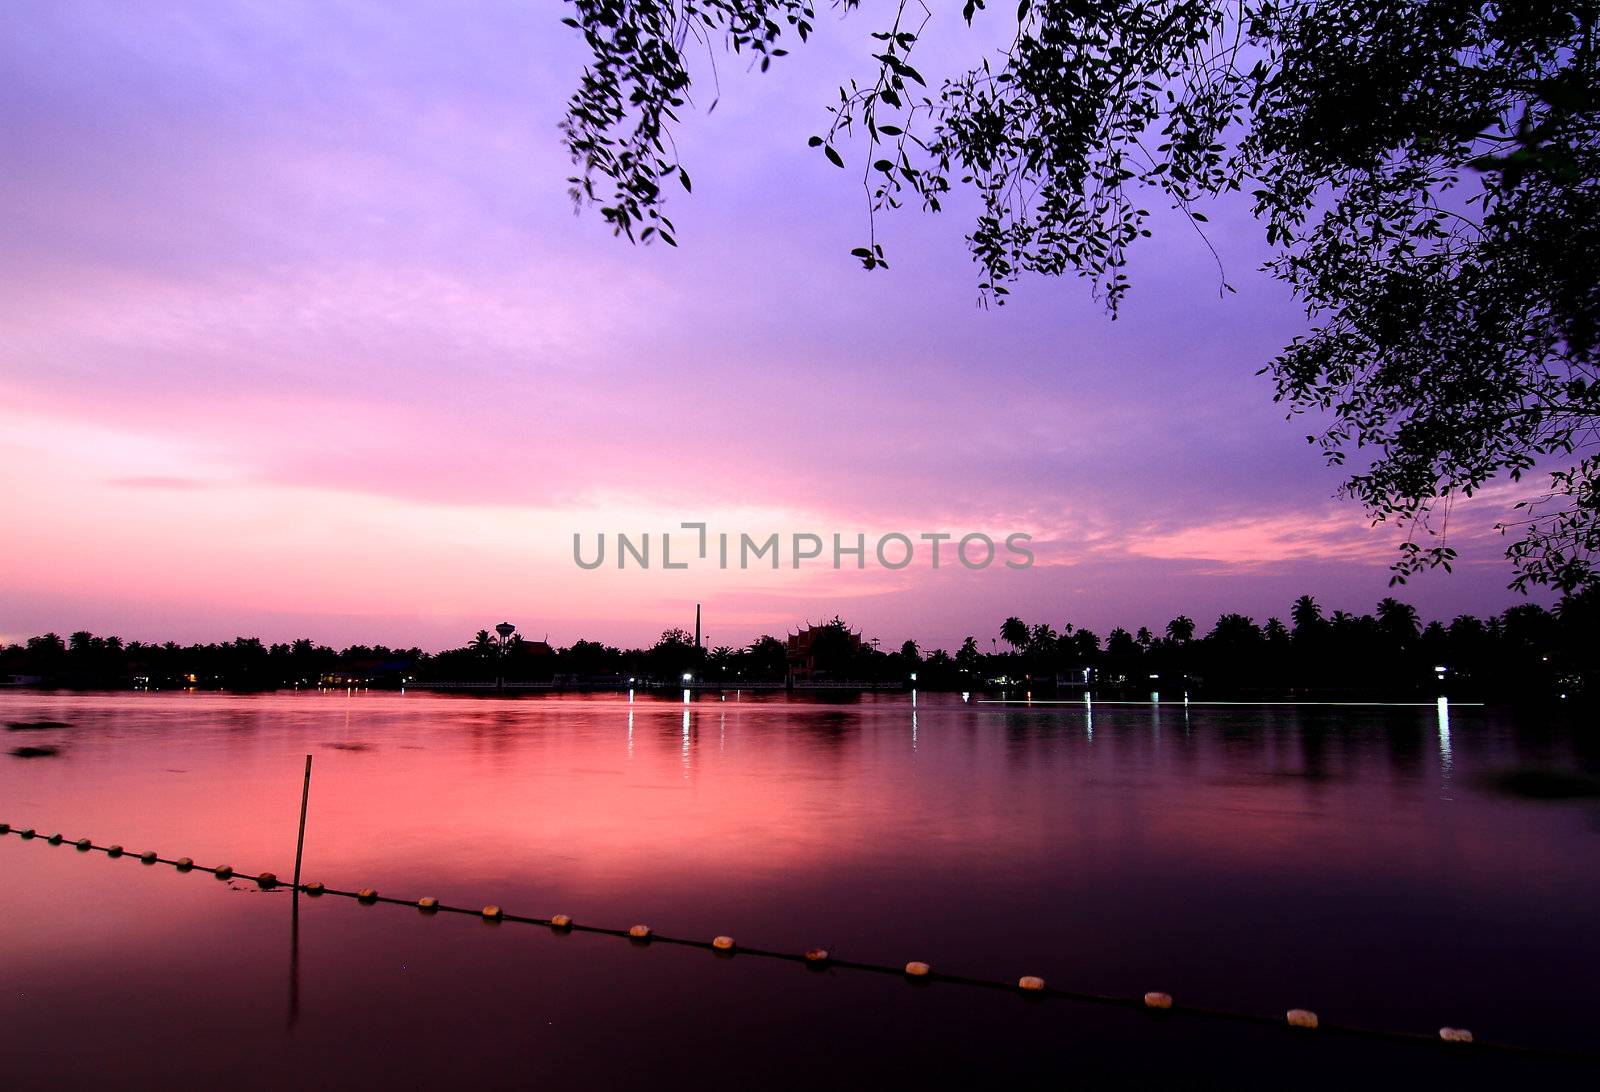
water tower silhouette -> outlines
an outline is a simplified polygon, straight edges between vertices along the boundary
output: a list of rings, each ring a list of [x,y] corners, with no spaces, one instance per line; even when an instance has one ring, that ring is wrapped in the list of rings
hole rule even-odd
[[[497,651],[497,669],[496,689],[503,689],[505,684],[504,675],[504,661],[509,645],[509,638],[515,632],[516,628],[513,624],[503,621],[495,626],[495,630],[499,637],[499,643]]]

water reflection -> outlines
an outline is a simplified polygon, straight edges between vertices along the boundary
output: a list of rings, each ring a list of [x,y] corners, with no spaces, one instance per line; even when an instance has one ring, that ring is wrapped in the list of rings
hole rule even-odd
[[[292,895],[291,904],[290,957],[287,1027],[292,1031],[299,1019],[300,997],[299,907],[300,893],[297,888]]]
[[[1494,771],[1534,765],[1581,787],[1598,757],[1582,732],[1447,704],[1401,709],[1185,706],[1181,733],[1172,708],[1077,701],[1004,707],[927,692],[815,704],[762,695],[717,704],[718,748],[702,748],[707,704],[679,702],[676,687],[664,698],[475,700],[421,695],[107,696],[0,695],[3,719],[71,721],[73,750],[53,764],[0,758],[0,798],[29,813],[1,818],[285,874],[304,753],[316,748],[320,800],[307,831],[307,875],[330,883],[617,924],[645,920],[662,931],[796,949],[828,943],[866,959],[926,958],[971,974],[1037,973],[1097,991],[1137,996],[1153,982],[1201,1001],[1271,1011],[1302,998],[1373,1021],[1427,1028],[1446,1018],[1514,1037],[1560,1028],[1579,1036],[1596,1013],[1570,1000],[1574,983],[1600,972],[1600,943],[1588,917],[1600,895],[1593,797],[1510,795],[1478,787]],[[182,946],[193,929],[224,930],[254,903],[271,903],[270,940],[239,938],[271,954],[263,1009],[282,1012],[282,905],[137,873],[94,902],[49,904],[62,936],[86,936],[110,922],[120,936]],[[384,946],[364,935],[366,910],[290,900],[288,1019],[308,1039],[339,1017],[315,1005],[327,938],[350,921],[331,960],[420,960],[453,932],[416,933],[402,913]],[[16,839],[0,842],[7,897],[58,890],[60,857],[18,854]],[[65,942],[47,945],[62,990],[93,990],[105,971]],[[882,1004],[823,992],[775,1007],[773,1016],[804,1026],[807,1012],[843,1004],[867,1022]],[[41,944],[21,927],[0,933],[0,966],[35,967]],[[562,997],[585,989],[582,977],[551,980]],[[619,975],[657,974],[640,957]]]
[[[1441,791],[1445,799],[1450,799],[1449,792],[1453,761],[1451,753],[1449,704],[1447,698],[1442,696],[1437,699],[1437,729],[1441,776]]]
[[[686,704],[682,714],[682,745],[681,749],[683,772],[684,778],[688,779],[691,766],[690,750],[691,746],[691,708]],[[685,703],[688,701],[689,692],[685,690]]]

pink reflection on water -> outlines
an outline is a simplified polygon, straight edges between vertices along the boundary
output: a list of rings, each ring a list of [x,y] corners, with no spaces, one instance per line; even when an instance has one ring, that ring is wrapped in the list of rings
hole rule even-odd
[[[736,696],[688,703],[611,697],[509,701],[345,693],[233,697],[214,695],[0,696],[0,719],[64,719],[59,758],[0,761],[4,820],[253,872],[291,872],[303,755],[316,754],[304,878],[380,892],[618,926],[644,920],[660,931],[798,951],[814,946],[886,963],[925,958],[943,969],[995,978],[1031,973],[1082,988],[1134,996],[1156,986],[1198,1002],[1268,1011],[1312,997],[1328,1016],[1407,1026],[1444,1018],[1514,1038],[1550,1036],[1584,1015],[1562,1001],[1600,954],[1583,910],[1600,891],[1588,861],[1600,842],[1590,807],[1501,798],[1478,787],[1483,772],[1518,764],[1575,761],[1560,737],[1530,736],[1485,710],[1433,710],[1220,709],[1097,705],[1060,707],[1000,708],[932,694],[820,705]],[[189,935],[227,934],[239,908],[288,907],[281,895],[9,839],[0,842],[0,861],[27,926],[0,934],[0,954],[25,980],[58,979],[64,1003],[125,948],[166,951]],[[384,944],[431,943],[395,908],[319,907],[304,921],[307,953],[353,920],[380,922]],[[287,920],[245,941],[287,954]]]

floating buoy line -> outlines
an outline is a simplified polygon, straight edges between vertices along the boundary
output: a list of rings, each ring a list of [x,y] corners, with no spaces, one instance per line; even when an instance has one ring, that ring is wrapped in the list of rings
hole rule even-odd
[[[1273,707],[1400,708],[1436,708],[1441,700],[1414,702],[1290,700],[1267,701],[1191,700],[1186,698],[1153,700],[1147,699],[1101,699],[1097,698],[1041,699],[1019,697],[1015,698],[980,698],[971,704],[1007,707],[1036,707],[1151,706],[1188,708]],[[1484,708],[1486,703],[1449,700],[1450,708]]]
[[[1186,1015],[1294,1029],[1301,1033],[1330,1033],[1397,1041],[1451,1045],[1451,1049],[1493,1050],[1544,1056],[1600,1060],[1600,1053],[1479,1040],[1467,1029],[1442,1025],[1434,1034],[1335,1023],[1323,1020],[1313,1011],[1297,1007],[1277,1016],[1177,1003],[1169,993],[1153,991],[1134,998],[1053,987],[1041,976],[1025,975],[1011,982],[936,971],[926,961],[913,961],[897,966],[837,958],[826,949],[814,948],[798,953],[748,947],[723,934],[708,940],[663,935],[644,923],[621,929],[581,923],[562,913],[547,918],[509,913],[494,903],[477,908],[445,905],[432,895],[413,899],[383,895],[373,888],[345,890],[328,887],[320,882],[282,883],[273,872],[238,873],[229,865],[203,866],[186,857],[168,859],[151,850],[131,855],[120,844],[100,845],[88,838],[68,839],[58,831],[41,839],[52,847],[69,843],[80,852],[100,852],[111,858],[129,857],[145,865],[166,864],[181,872],[206,872],[223,881],[237,878],[266,890],[283,888],[314,897],[346,898],[367,905],[381,904],[412,907],[425,915],[444,913],[478,917],[486,922],[535,925],[559,932],[580,932],[628,939],[640,946],[658,944],[705,949],[722,956],[738,955],[803,963],[811,969],[838,969],[899,976],[921,985],[935,982],[1016,993],[1031,1000],[1050,998],[1144,1010],[1161,1016]],[[40,839],[37,829],[0,823],[0,836],[14,835],[25,841]]]

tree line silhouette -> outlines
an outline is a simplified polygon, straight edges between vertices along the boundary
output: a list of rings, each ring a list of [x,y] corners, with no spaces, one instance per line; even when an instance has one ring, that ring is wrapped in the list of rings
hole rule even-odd
[[[1470,615],[1422,623],[1414,607],[1391,597],[1368,614],[1326,610],[1309,594],[1294,601],[1285,620],[1224,613],[1203,634],[1195,620],[1180,614],[1161,628],[1113,629],[1104,636],[1084,627],[1006,618],[991,637],[968,636],[955,651],[923,649],[911,640],[888,652],[857,638],[837,616],[818,628],[809,647],[807,678],[942,690],[1147,697],[1153,691],[1167,698],[1306,696],[1410,699],[1440,694],[1491,700],[1577,700],[1593,696],[1600,681],[1600,593],[1592,590],[1564,597],[1552,611],[1527,602],[1485,619]],[[768,634],[744,646],[697,647],[688,631],[672,627],[649,647],[625,649],[584,638],[559,649],[514,633],[503,640],[485,629],[461,647],[428,654],[417,648],[355,645],[339,650],[304,639],[276,645],[245,637],[213,644],[142,643],[80,631],[66,639],[51,632],[0,648],[0,680],[15,685],[98,688],[265,690],[298,687],[542,684],[579,688],[678,686],[687,673],[697,686],[775,685],[794,677],[786,639]]]
[[[392,678],[396,685],[427,655],[418,648],[392,649],[385,646],[352,645],[340,652],[307,639],[272,645],[252,636],[210,644],[146,643],[79,631],[64,639],[52,632],[0,647],[0,682],[83,688],[131,688],[171,689],[187,687],[242,690],[261,690],[314,685],[334,673]]]

